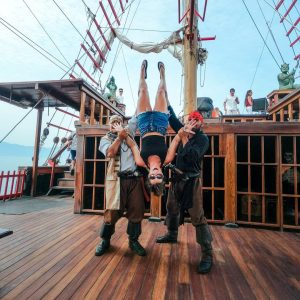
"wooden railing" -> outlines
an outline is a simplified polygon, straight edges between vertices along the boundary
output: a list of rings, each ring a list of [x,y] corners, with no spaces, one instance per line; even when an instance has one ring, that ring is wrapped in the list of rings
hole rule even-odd
[[[2,171],[0,175],[0,200],[4,200],[3,201],[16,198],[21,197],[23,194],[25,179],[25,171],[13,171],[11,174],[9,170],[5,175],[4,171]]]

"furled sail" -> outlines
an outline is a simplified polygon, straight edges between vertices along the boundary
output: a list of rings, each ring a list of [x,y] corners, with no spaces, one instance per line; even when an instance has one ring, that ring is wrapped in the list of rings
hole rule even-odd
[[[111,46],[115,38],[118,38],[120,42],[121,42],[130,48],[139,52],[144,53],[149,53],[153,52],[155,53],[159,53],[163,50],[166,49],[177,59],[182,63],[182,45],[177,43],[182,41],[182,38],[180,36],[180,30],[173,32],[170,37],[158,43],[147,42],[145,43],[136,43],[130,40],[124,35],[121,34],[117,29],[113,29],[114,35],[112,31],[108,39]],[[99,55],[96,59],[100,66],[104,63]],[[107,49],[104,44],[104,49],[102,49],[105,54],[107,53]]]

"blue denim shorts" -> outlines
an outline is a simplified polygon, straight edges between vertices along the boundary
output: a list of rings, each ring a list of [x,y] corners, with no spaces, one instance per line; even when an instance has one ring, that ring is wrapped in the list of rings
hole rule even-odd
[[[163,135],[166,135],[166,133],[168,125],[169,114],[168,113],[164,113],[157,111],[147,111],[141,113],[137,116],[138,122],[138,126],[140,133],[142,137],[147,133],[152,132],[157,132]]]

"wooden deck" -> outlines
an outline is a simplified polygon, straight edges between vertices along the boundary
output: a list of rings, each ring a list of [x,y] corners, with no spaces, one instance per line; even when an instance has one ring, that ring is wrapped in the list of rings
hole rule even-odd
[[[229,229],[222,226],[212,226],[215,263],[210,275],[198,275],[195,271],[199,256],[199,246],[196,244],[194,230],[190,223],[180,229],[179,243],[175,245],[163,245],[155,243],[155,238],[166,230],[162,224],[143,221],[143,234],[140,239],[149,254],[145,257],[136,256],[129,250],[126,232],[126,220],[122,219],[117,225],[116,232],[112,239],[112,246],[110,251],[102,257],[94,257],[94,249],[99,240],[98,233],[101,216],[93,215],[73,215],[72,200],[59,199],[66,202],[66,205],[50,205],[42,209],[15,215],[1,213],[2,202],[0,205],[0,227],[11,228],[15,233],[0,240],[0,299],[7,299],[152,299],[288,299],[300,299],[300,233],[294,233],[249,228]]]

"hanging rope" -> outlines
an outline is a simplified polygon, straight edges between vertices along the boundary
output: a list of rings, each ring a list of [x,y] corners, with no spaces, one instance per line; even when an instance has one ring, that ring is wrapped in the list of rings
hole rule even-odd
[[[45,28],[39,20],[31,9],[29,5],[27,4],[25,0],[23,0],[24,3],[27,7],[30,12],[39,24],[45,33],[51,41],[55,47],[58,51],[69,66],[70,66],[70,64],[57,45],[51,37]]]
[[[264,52],[265,47],[265,43],[264,43],[258,60],[255,70],[252,81],[250,86],[250,90],[252,90],[252,87],[257,73],[258,69],[262,56]],[[276,11],[274,11],[273,14],[270,24],[270,28],[271,28],[275,15]],[[266,42],[267,41],[270,31],[269,29],[265,38]]]
[[[284,22],[282,23],[286,33],[289,31],[287,29]],[[294,56],[296,56],[296,53],[293,46],[292,48],[291,46]],[[290,37],[288,34],[288,39],[291,45],[292,42]],[[295,29],[295,33],[298,38],[298,36],[297,29],[296,31]],[[274,4],[275,7],[275,3],[274,0],[272,0]],[[286,8],[284,4],[285,10]],[[288,21],[287,19],[286,21]]]
[[[199,76],[199,81],[200,87],[204,87],[205,80],[206,76],[206,61],[204,64],[203,78],[203,82],[202,79],[202,65],[200,65],[199,72],[200,73]]]
[[[59,138],[57,135],[55,138],[54,136],[53,143],[53,144],[49,154],[44,164],[45,165],[47,165],[50,158],[51,158],[55,151],[59,142]]]
[[[21,121],[18,121],[8,133],[1,139],[0,144],[9,136],[11,132],[13,132],[14,129],[27,117],[33,110],[34,109],[42,102],[46,94],[44,94],[41,98],[29,111],[29,112],[26,113],[20,120]]]
[[[0,23],[17,36],[21,39],[27,44],[39,53],[56,66],[60,69],[65,72],[65,69],[63,68],[46,55],[38,49],[36,47],[40,48],[43,51],[53,58],[57,61],[64,66],[68,68],[68,66],[66,65],[50,53],[46,50],[44,49],[28,37],[5,20],[1,17],[0,18]],[[30,44],[27,40],[26,40],[21,36],[23,36],[27,39],[32,43],[35,45]],[[13,27],[13,31],[12,29]]]
[[[52,0],[58,8],[63,14],[75,30],[83,39],[84,41],[85,39],[85,38],[80,32],[70,19],[62,9],[56,2],[55,0]]]
[[[274,1],[273,0],[274,6],[267,1],[268,0],[263,0],[266,4],[270,6],[273,10],[277,12],[278,14],[282,19],[283,15],[282,15],[277,11],[276,11],[275,6],[276,6]],[[293,25],[293,23],[286,19],[285,19],[292,27]],[[300,30],[296,27],[295,26],[295,30],[299,31]]]
[[[257,25],[248,8],[244,0],[242,0],[243,3],[250,17],[258,32],[266,46],[268,50],[278,67],[280,70],[280,66],[277,61],[272,52],[266,43],[266,42],[259,29]]]
[[[258,5],[262,15],[268,28],[268,34],[269,32],[271,36],[275,45],[282,60],[282,63],[286,62],[285,61],[283,58],[282,54],[276,41],[270,26],[269,25],[268,21],[267,20],[260,4],[258,0],[256,0],[256,1]]]
[[[82,58],[79,58],[81,53],[82,48],[80,46],[79,51],[77,57],[75,60],[75,62],[72,67],[71,69],[73,73],[74,71],[74,69],[76,65],[76,61],[78,61]],[[97,14],[100,7],[98,4],[98,7],[94,15],[95,18]],[[88,31],[90,31],[92,25],[92,21],[91,21],[89,26]],[[86,34],[84,39],[83,42],[84,43],[87,37],[87,34]],[[86,8],[87,6],[84,1],[82,2],[85,4]]]
[[[126,72],[130,88],[132,100],[135,108],[136,108],[136,104],[134,98],[133,92],[131,84],[128,70],[125,58],[123,48],[122,50],[122,54],[126,70]]]
[[[181,75],[180,91],[180,100],[179,105],[182,105],[183,91],[183,86],[184,70],[184,59],[183,62],[181,65],[182,66]]]
[[[123,44],[119,41],[115,56],[113,62],[112,66],[109,73],[108,77],[104,86],[106,86],[109,80],[113,69],[117,58],[119,54],[120,50],[121,49]],[[131,21],[129,25],[129,29],[130,28],[134,19],[141,2],[141,0],[139,0],[138,4],[134,13]],[[130,12],[131,6],[134,1],[132,1],[129,7],[130,7],[128,12],[126,18],[124,26],[126,26],[126,25],[128,18]],[[128,34],[128,29],[127,32],[126,34]],[[123,30],[122,33],[123,35]]]

